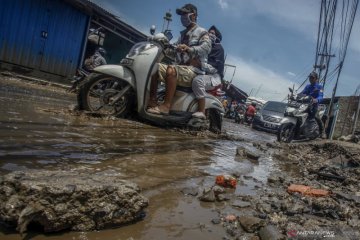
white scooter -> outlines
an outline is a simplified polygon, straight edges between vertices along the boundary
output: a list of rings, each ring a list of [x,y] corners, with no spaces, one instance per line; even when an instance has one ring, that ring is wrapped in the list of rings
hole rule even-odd
[[[155,28],[151,29],[152,36],[146,41],[135,44],[125,58],[121,60],[120,65],[105,65],[95,68],[91,74],[82,82],[78,86],[78,105],[80,110],[84,110],[103,115],[107,115],[119,117],[125,117],[137,111],[139,117],[158,125],[179,126],[186,126],[198,129],[208,129],[213,132],[217,133],[221,132],[222,120],[224,109],[220,101],[213,95],[207,94],[205,98],[206,101],[205,106],[207,119],[204,120],[192,117],[192,113],[198,109],[197,100],[192,92],[191,88],[177,88],[169,115],[158,115],[149,113],[145,110],[149,102],[151,77],[156,71],[156,63],[171,59],[167,52],[175,47],[168,42],[172,37],[171,32],[159,33],[154,36]],[[161,92],[158,96],[162,96]]]

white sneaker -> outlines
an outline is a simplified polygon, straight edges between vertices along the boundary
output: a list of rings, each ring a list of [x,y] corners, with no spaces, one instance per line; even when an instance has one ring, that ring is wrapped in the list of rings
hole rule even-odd
[[[201,119],[206,119],[206,115],[205,117],[204,113],[200,112],[196,112],[192,114],[193,117]]]

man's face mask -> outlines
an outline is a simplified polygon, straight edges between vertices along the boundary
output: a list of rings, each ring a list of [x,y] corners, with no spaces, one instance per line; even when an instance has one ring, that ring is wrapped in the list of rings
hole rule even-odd
[[[181,15],[181,22],[184,27],[188,27],[192,22],[190,18],[191,15],[193,15],[193,13],[189,14],[185,14]]]

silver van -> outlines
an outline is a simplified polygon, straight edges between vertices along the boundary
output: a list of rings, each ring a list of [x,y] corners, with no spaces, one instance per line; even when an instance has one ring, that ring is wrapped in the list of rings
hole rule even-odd
[[[286,110],[287,103],[274,101],[268,101],[256,114],[253,120],[252,124],[252,128],[276,133],[279,129],[281,120],[284,116],[285,108]]]

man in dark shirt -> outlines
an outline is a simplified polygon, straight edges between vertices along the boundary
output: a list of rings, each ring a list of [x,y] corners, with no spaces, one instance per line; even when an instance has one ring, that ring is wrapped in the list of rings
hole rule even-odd
[[[206,118],[205,113],[205,101],[206,91],[212,90],[221,85],[221,79],[223,79],[225,58],[224,57],[224,50],[221,44],[222,36],[219,30],[215,26],[211,26],[209,30],[209,36],[212,42],[212,47],[211,51],[208,56],[208,63],[217,71],[213,72],[206,72],[206,75],[199,75],[194,78],[192,82],[192,89],[198,101],[198,111],[193,114],[194,117],[205,119]]]

